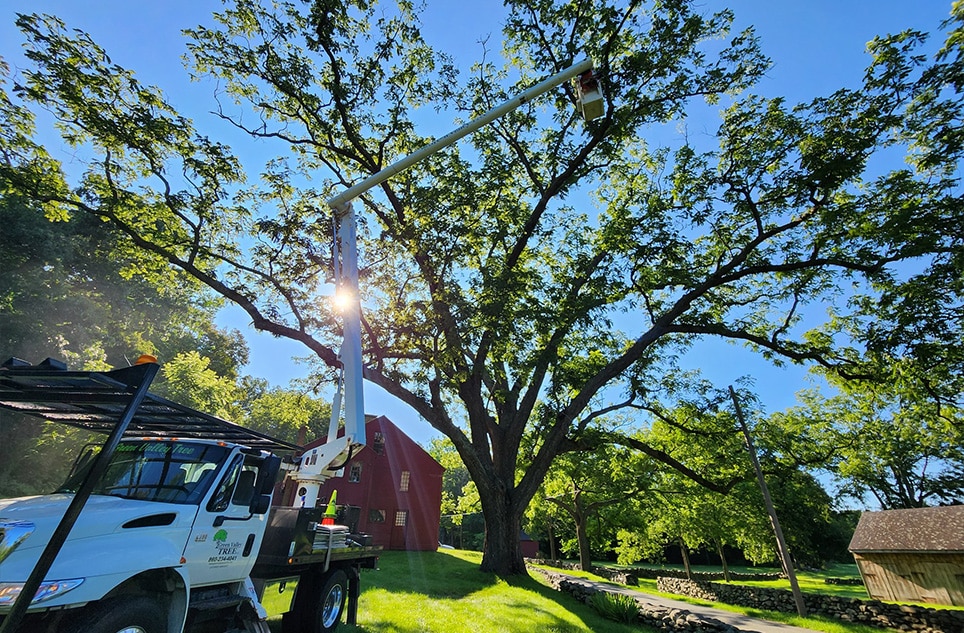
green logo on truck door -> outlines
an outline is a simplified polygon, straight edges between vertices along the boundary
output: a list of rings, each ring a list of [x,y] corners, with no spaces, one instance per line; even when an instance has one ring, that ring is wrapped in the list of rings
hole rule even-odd
[[[220,529],[214,535],[212,539],[215,550],[214,554],[208,557],[208,564],[213,567],[219,567],[227,565],[238,560],[243,543],[240,542],[228,541],[228,532],[224,529]]]

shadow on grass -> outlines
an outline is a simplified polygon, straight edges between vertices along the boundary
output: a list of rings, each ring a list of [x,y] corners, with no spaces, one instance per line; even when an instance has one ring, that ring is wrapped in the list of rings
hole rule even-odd
[[[347,633],[448,633],[452,631],[484,631],[496,633],[590,633],[597,630],[612,633],[644,633],[650,629],[618,623],[605,619],[589,606],[539,581],[537,577],[515,576],[502,578],[480,570],[481,553],[447,550],[443,552],[387,552],[380,558],[378,570],[362,570],[358,626],[340,625],[337,631]],[[282,633],[279,616],[269,619],[271,633]]]
[[[379,560],[378,570],[364,570],[361,577],[362,592],[371,587],[393,592],[419,593],[434,598],[459,599],[477,592],[481,587],[495,585],[499,580],[495,574],[483,572],[479,569],[479,562],[473,561],[473,552],[462,552],[450,555],[434,552],[392,551],[383,554]]]
[[[558,602],[560,593],[532,576],[501,576],[480,570],[481,553],[457,550],[448,550],[435,552],[414,552],[402,551],[386,552],[379,561],[379,569],[374,572],[364,571],[362,575],[362,590],[369,586],[383,589],[423,594],[430,597],[460,599],[475,593],[481,589],[503,583],[511,587],[535,593],[540,596]],[[370,584],[365,581],[369,579],[373,580]]]

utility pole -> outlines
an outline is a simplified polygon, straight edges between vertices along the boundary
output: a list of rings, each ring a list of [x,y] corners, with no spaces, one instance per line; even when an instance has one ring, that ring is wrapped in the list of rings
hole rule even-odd
[[[784,572],[788,577],[798,614],[802,617],[806,617],[807,612],[797,580],[786,542],[757,456],[756,450],[744,418],[743,412],[733,387],[729,386],[729,391],[745,441],[745,445],[749,454],[763,495],[766,507],[777,542],[778,551]]]

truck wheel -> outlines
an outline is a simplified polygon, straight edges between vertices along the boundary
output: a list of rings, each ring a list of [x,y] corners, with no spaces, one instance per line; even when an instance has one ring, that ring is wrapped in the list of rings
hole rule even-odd
[[[329,633],[335,630],[341,618],[347,596],[347,575],[341,569],[332,571],[327,577],[318,596],[319,600],[316,609],[311,633]]]
[[[87,608],[83,614],[67,629],[67,633],[165,633],[167,628],[166,622],[167,614],[156,601],[145,596],[130,596],[104,601]]]
[[[237,615],[238,625],[244,633],[271,633],[268,623],[264,620],[261,620],[259,615],[251,603],[246,601],[240,607]]]

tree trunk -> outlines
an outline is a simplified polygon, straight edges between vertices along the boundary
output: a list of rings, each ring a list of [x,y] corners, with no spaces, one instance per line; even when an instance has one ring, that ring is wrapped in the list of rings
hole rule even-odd
[[[715,539],[717,548],[718,554],[720,558],[725,582],[730,582],[731,580],[727,562],[726,560],[722,543],[720,539]]]
[[[521,512],[510,512],[510,505],[506,502],[487,503],[480,493],[485,523],[485,533],[482,562],[480,567],[482,571],[494,573],[499,576],[528,575],[521,549]]]
[[[581,518],[577,522],[577,534],[579,550],[580,569],[584,571],[591,571],[592,567],[591,560],[591,554],[588,536],[587,532],[586,521]]]
[[[581,490],[576,489],[574,496],[574,513],[579,551],[580,569],[584,571],[591,571],[591,554],[588,536],[587,521],[582,505],[581,496]]]
[[[550,560],[557,561],[556,545],[554,536],[553,525],[553,521],[550,519],[548,523],[549,551]]]
[[[691,570],[690,561],[687,549],[685,543],[680,539],[679,543],[680,547],[686,575],[687,579],[691,579]]]

